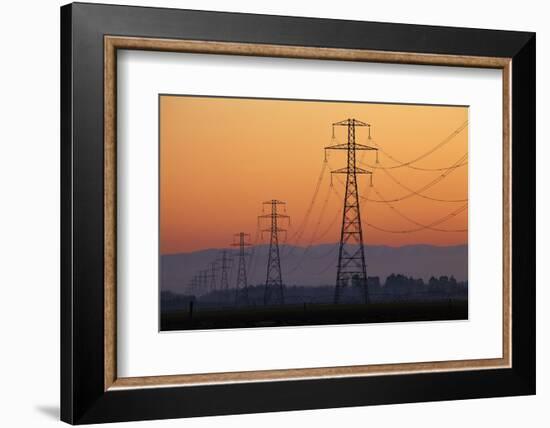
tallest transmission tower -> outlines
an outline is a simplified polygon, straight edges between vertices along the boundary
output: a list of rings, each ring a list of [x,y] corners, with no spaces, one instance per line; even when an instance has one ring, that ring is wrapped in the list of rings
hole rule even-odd
[[[269,205],[271,210],[270,214],[263,215],[259,216],[259,219],[265,218],[270,220],[270,227],[266,229],[262,229],[262,232],[270,232],[270,242],[268,258],[267,272],[264,295],[264,305],[270,303],[273,293],[275,293],[274,303],[284,305],[284,300],[283,281],[282,277],[278,238],[279,232],[283,232],[287,230],[279,227],[279,219],[289,219],[289,216],[278,212],[278,206],[286,203],[275,199],[271,200],[263,203],[263,206]]]
[[[372,180],[372,172],[368,171],[357,166],[356,159],[356,152],[362,150],[378,150],[373,147],[356,143],[356,127],[368,127],[370,136],[370,124],[353,119],[333,123],[333,138],[334,136],[334,127],[338,126],[347,127],[347,143],[328,146],[324,150],[343,150],[347,152],[347,166],[330,172],[334,174],[346,174],[345,194],[343,204],[343,212],[335,290],[334,303],[338,304],[340,300],[342,289],[348,285],[360,286],[363,290],[365,303],[369,302],[366,266],[360,210],[357,175],[370,174]]]

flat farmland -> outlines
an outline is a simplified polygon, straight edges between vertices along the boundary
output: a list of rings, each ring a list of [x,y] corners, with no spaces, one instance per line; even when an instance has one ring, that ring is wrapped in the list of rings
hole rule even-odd
[[[160,320],[160,331],[193,330],[229,328],[243,328],[293,326],[341,324],[349,324],[454,320],[468,320],[468,305],[467,300],[442,300],[426,302],[404,302],[361,304],[301,304],[277,306],[253,306],[220,308],[216,309],[198,308],[171,311],[163,313]]]

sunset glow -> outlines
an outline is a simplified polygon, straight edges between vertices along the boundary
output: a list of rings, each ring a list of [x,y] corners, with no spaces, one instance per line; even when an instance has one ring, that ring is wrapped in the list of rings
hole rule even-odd
[[[453,245],[468,243],[468,203],[468,107],[226,98],[162,95],[160,101],[160,242],[162,254],[197,251],[203,249],[229,247],[236,232],[247,232],[253,243],[265,243],[258,232],[258,216],[262,214],[262,202],[272,199],[286,201],[286,212],[291,218],[288,234],[288,244],[304,245],[339,242],[345,175],[334,175],[331,182],[330,170],[346,167],[346,151],[330,151],[325,165],[325,146],[347,143],[346,127],[336,127],[333,141],[331,124],[351,117],[371,124],[371,141],[366,127],[357,128],[357,143],[381,148],[377,165],[375,151],[358,152],[359,167],[372,171],[372,188],[369,175],[358,176],[364,244],[397,246],[411,244]],[[322,177],[314,206],[309,207],[320,176]],[[424,156],[406,166],[398,166]]]

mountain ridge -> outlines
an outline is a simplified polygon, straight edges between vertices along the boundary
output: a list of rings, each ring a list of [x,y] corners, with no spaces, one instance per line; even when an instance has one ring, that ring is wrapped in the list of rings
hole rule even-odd
[[[365,245],[367,276],[379,276],[382,280],[390,274],[401,274],[427,280],[432,276],[452,275],[459,281],[467,280],[468,272],[468,246],[465,244],[442,246],[427,244],[413,244],[396,247],[383,245]],[[332,284],[335,278],[339,243],[330,243],[311,246],[296,246],[288,244],[280,244],[282,274],[285,284],[311,286]],[[210,269],[209,264],[218,257],[222,250],[227,251],[228,256],[233,258],[233,268],[229,278],[230,287],[235,282],[238,253],[238,249],[214,248],[191,252],[160,255],[160,266],[161,290],[166,291],[183,292],[197,271]],[[253,284],[260,284],[265,281],[268,244],[262,244],[248,250],[247,265],[248,283]],[[218,281],[221,273],[217,271]]]

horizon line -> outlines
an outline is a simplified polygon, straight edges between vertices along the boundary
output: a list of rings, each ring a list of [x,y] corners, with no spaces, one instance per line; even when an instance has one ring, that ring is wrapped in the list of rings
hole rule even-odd
[[[468,247],[468,242],[464,243],[447,245],[441,245],[426,243],[408,244],[402,245],[374,244],[363,244],[364,247],[386,247],[395,249],[400,248],[420,246],[427,246],[439,248],[446,248],[464,246]],[[228,250],[226,251],[238,251],[240,250],[230,247],[208,247],[210,248],[199,249],[191,251],[168,252],[164,253],[159,251],[159,256],[165,256],[185,254],[191,254],[199,252]],[[279,244],[279,247],[292,247],[305,249],[309,247],[310,248],[318,246],[335,245],[339,245],[339,242],[335,242],[331,243],[324,243],[312,245],[307,245],[303,246],[294,244]],[[249,248],[264,246],[269,246],[269,243],[264,243],[260,244],[252,245]]]

